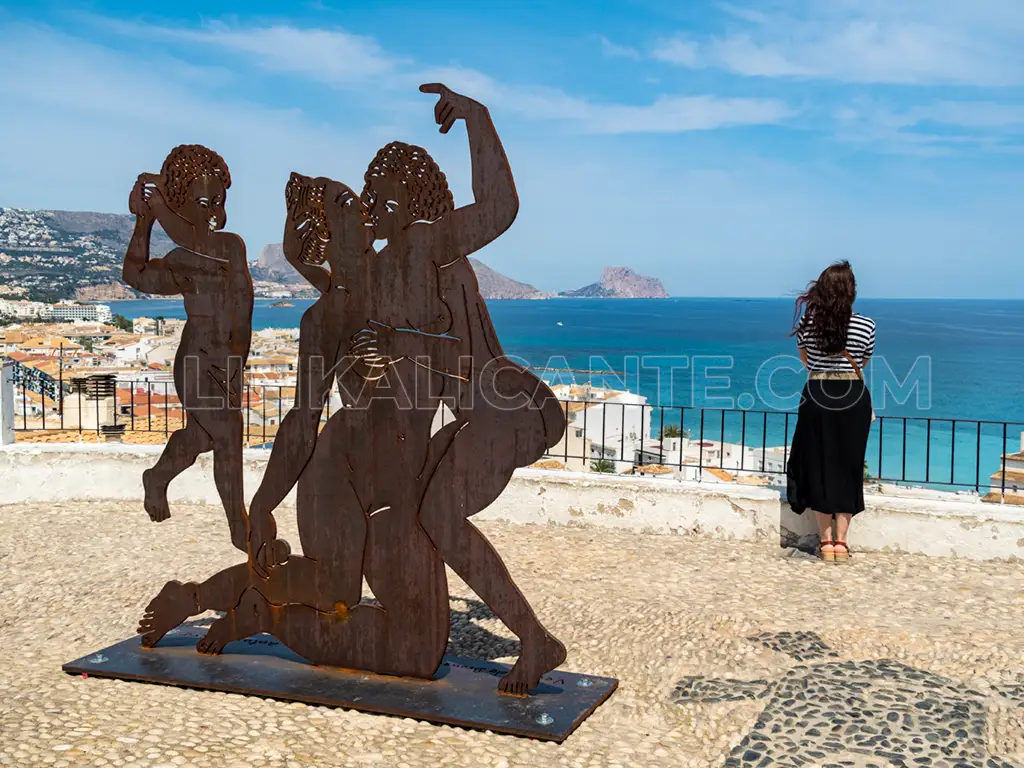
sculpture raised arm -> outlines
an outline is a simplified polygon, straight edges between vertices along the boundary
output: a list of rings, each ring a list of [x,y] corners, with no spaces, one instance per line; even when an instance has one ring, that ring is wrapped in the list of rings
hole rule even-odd
[[[466,256],[482,248],[505,232],[513,223],[518,213],[519,201],[510,167],[505,152],[487,108],[482,104],[439,83],[420,85],[420,92],[439,95],[434,112],[441,133],[446,134],[458,119],[465,119],[470,148],[474,202],[447,213],[431,226],[440,228],[438,235],[449,242],[448,256]]]

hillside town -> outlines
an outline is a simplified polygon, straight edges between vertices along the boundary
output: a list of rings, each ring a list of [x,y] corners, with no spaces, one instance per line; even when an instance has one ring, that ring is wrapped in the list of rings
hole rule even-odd
[[[123,251],[103,237],[104,232],[76,233],[64,231],[54,225],[52,213],[0,207],[0,297],[48,300],[71,297],[79,287],[112,282],[119,278]]]
[[[63,300],[104,301],[143,299],[147,297],[121,282],[122,261],[134,226],[134,218],[128,215],[64,211],[43,211],[13,208],[0,208],[0,299],[29,300],[38,303],[50,303]],[[249,263],[255,296],[280,299],[313,297],[316,293],[305,283],[292,278],[294,271],[285,263],[286,270],[261,254]],[[153,257],[162,256],[174,246],[158,226],[153,233],[151,247]]]

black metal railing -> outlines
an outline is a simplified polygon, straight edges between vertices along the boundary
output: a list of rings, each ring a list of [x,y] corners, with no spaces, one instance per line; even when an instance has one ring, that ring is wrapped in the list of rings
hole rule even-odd
[[[720,409],[597,400],[562,400],[568,424],[563,440],[544,457],[573,470],[663,474],[683,479],[742,478],[761,478],[771,483],[783,481],[797,413],[791,411]],[[1002,495],[1024,494],[1024,453],[1020,453],[1024,423],[922,416],[881,416],[872,424],[865,464],[865,478],[888,483]],[[178,401],[171,381],[116,381],[109,374],[74,378],[52,377],[55,385],[23,373],[17,380],[16,399],[21,408],[15,419],[16,431],[72,431],[112,434],[150,433],[166,436],[187,424],[188,416]],[[248,384],[244,391],[245,444],[251,447],[270,447],[282,418],[293,404],[294,386]],[[442,410],[437,417],[439,427],[452,418]],[[333,414],[330,402],[322,413],[325,421]],[[30,403],[30,392],[40,401]]]

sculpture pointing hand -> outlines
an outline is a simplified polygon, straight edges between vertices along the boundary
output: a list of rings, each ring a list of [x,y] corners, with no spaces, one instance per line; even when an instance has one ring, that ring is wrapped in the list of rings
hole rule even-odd
[[[439,83],[422,84],[419,90],[424,93],[436,94],[440,97],[435,107],[435,119],[440,128],[440,133],[447,134],[457,120],[466,118],[471,110],[475,107],[482,108],[482,105],[466,96],[456,93],[446,86]]]

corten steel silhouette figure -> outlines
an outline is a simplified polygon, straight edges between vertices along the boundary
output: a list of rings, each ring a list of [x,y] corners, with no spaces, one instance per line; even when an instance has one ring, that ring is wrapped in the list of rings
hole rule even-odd
[[[231,182],[227,165],[218,154],[200,145],[184,145],[174,148],[163,163],[161,174],[140,174],[130,196],[129,209],[136,217],[135,229],[126,254],[123,269],[123,282],[145,293],[183,296],[187,318],[173,367],[176,392],[187,416],[186,426],[172,434],[157,464],[144,474],[145,508],[153,521],[161,522],[170,516],[167,498],[168,483],[193,464],[201,452],[214,451],[214,479],[227,516],[233,545],[246,552],[247,520],[243,497],[242,468],[244,367],[250,349],[253,289],[243,240],[236,234],[224,232],[226,194]],[[162,258],[150,258],[150,234],[157,220],[177,247]]]
[[[521,659],[498,686],[505,692],[524,694],[565,659],[564,647],[544,630],[492,546],[467,519],[494,501],[516,468],[536,461],[564,432],[564,415],[548,386],[503,356],[467,256],[504,232],[515,218],[519,204],[505,155],[485,107],[438,84],[421,88],[441,96],[434,114],[444,134],[458,118],[466,119],[473,160],[474,204],[455,210],[444,176],[423,149],[395,142],[381,150],[369,168],[361,202],[337,181],[292,176],[284,252],[323,296],[302,317],[298,401],[281,425],[265,477],[251,505],[250,567],[236,566],[200,585],[171,582],[151,605],[142,629],[149,645],[187,616],[207,609],[228,610],[198,647],[216,653],[229,641],[266,630],[312,662],[429,678],[441,662],[449,631],[448,595],[443,565],[446,561],[522,640]],[[296,482],[302,557],[290,556],[288,545],[277,539],[273,512]],[[318,436],[323,400],[337,380],[344,404]],[[441,401],[455,413],[456,421],[430,437],[432,421]],[[382,607],[359,604],[364,574]],[[379,254],[371,249],[374,238],[388,241]]]
[[[170,582],[150,606],[140,627],[149,646],[186,617],[209,608],[229,613],[214,625],[198,647],[202,652],[218,653],[226,643],[263,631],[272,632],[294,650],[317,663],[421,677],[431,677],[444,654],[448,633],[448,599],[443,562],[416,519],[418,500],[414,478],[424,467],[431,414],[398,405],[391,397],[375,397],[378,383],[415,388],[427,372],[409,366],[405,384],[396,381],[399,370],[380,375],[347,353],[352,337],[373,317],[413,317],[411,312],[425,306],[426,320],[448,320],[435,283],[409,287],[423,292],[415,302],[409,292],[375,292],[374,286],[395,284],[404,270],[387,254],[372,251],[372,235],[360,198],[344,185],[326,178],[313,179],[293,174],[286,189],[288,213],[284,242],[285,257],[323,293],[303,317],[300,332],[299,399],[281,425],[263,483],[252,505],[257,512],[267,493],[279,494],[271,510],[299,479],[298,518],[303,555],[290,557],[287,543],[269,538],[265,548],[253,543],[255,560],[223,571],[201,585]],[[349,407],[338,410],[318,437],[324,400],[337,379]],[[359,603],[364,574],[384,608]],[[275,523],[253,517],[254,540]],[[417,419],[423,422],[421,445],[410,439]],[[310,462],[315,447],[319,458]]]

